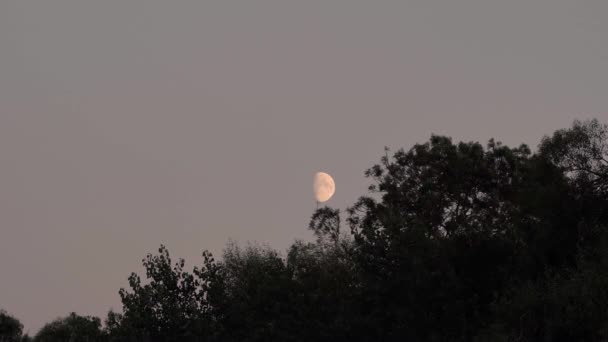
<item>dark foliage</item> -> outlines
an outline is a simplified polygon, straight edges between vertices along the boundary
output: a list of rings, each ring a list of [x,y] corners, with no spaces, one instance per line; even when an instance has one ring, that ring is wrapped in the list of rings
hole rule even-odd
[[[74,313],[72,313],[66,317],[57,319],[43,326],[34,338],[34,342],[53,342],[57,341],[82,342],[100,342],[105,340],[105,336],[101,329],[101,322],[99,318],[87,316],[80,316]]]
[[[16,318],[10,315],[4,310],[0,310],[0,342],[17,342],[22,340],[22,334],[23,326],[20,321]]]
[[[129,278],[130,289],[120,291],[124,312],[108,314],[105,330],[100,333],[98,320],[73,316],[49,324],[36,336],[37,340],[48,331],[77,331],[111,341],[543,341],[608,341],[608,127],[595,120],[579,122],[544,139],[535,154],[525,144],[513,149],[491,139],[485,147],[475,142],[455,143],[448,137],[432,136],[429,142],[390,154],[388,148],[379,163],[365,172],[373,182],[368,193],[347,209],[346,220],[351,233],[341,231],[341,211],[323,206],[313,214],[310,224],[316,242],[295,242],[284,256],[269,247],[250,245],[243,248],[231,242],[219,261],[204,251],[202,265],[188,272],[182,259],[174,263],[162,245],[157,254],[145,257],[146,281],[133,273]],[[92,328],[66,330],[66,325]]]
[[[149,280],[146,284],[142,284],[140,277],[134,273],[129,277],[130,292],[124,289],[120,290],[124,313],[120,314],[109,312],[106,322],[107,329],[112,340],[121,341],[202,341],[209,340],[214,334],[216,321],[210,297],[215,293],[209,288],[223,282],[219,277],[220,268],[208,252],[203,252],[203,267],[195,268],[191,274],[184,270],[185,261],[181,259],[173,263],[168,251],[165,247],[161,246],[158,251],[158,255],[149,254],[142,262],[146,270],[146,275]]]

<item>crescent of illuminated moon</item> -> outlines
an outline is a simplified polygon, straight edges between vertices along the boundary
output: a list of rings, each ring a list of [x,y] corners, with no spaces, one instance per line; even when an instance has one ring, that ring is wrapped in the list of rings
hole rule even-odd
[[[333,196],[335,192],[335,183],[332,177],[328,174],[324,172],[317,172],[314,177],[313,188],[315,197],[318,202],[325,202],[329,200]]]

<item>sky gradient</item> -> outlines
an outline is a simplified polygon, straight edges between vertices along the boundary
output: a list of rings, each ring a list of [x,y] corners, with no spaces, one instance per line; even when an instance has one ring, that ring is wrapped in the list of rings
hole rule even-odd
[[[164,243],[175,257],[185,257],[191,267],[204,248],[219,253],[228,239],[256,241],[284,250],[295,238],[312,239],[306,228],[315,206],[311,182],[316,171],[326,171],[335,177],[337,191],[327,204],[343,210],[365,192],[368,184],[362,173],[382,156],[384,146],[398,148],[425,141],[432,133],[485,142],[490,136],[509,144],[529,143],[534,148],[544,134],[569,126],[574,118],[608,120],[608,2],[604,0],[559,0],[363,1],[357,0],[257,1],[65,0],[43,1],[2,0],[0,10],[0,306],[19,318],[32,335],[47,321],[71,311],[105,317],[108,308],[121,309],[118,293],[130,272],[140,270],[141,259]]]

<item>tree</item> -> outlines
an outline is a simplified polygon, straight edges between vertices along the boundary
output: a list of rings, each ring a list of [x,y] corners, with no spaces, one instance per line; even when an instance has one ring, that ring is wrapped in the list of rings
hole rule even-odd
[[[575,121],[572,128],[558,130],[550,137],[545,137],[540,146],[540,153],[560,168],[580,186],[589,186],[597,192],[604,195],[608,194],[608,124],[602,124],[596,119],[585,121]]]
[[[540,155],[557,167],[567,176],[570,182],[573,194],[576,198],[576,209],[580,214],[581,218],[577,223],[577,227],[580,233],[579,240],[580,247],[586,249],[586,253],[594,253],[599,249],[597,243],[605,239],[604,235],[608,228],[608,175],[608,125],[599,123],[597,119],[585,121],[575,121],[571,128],[556,131],[551,137],[545,137],[540,146]]]
[[[352,341],[362,338],[358,327],[360,286],[357,269],[353,259],[354,245],[351,237],[345,234],[340,234],[340,222],[339,211],[326,207],[318,210],[313,214],[309,226],[317,238],[316,243],[297,241],[289,248],[286,261],[287,269],[293,288],[290,302],[293,308],[294,316],[294,321],[291,326],[294,331],[300,331],[300,341]]]
[[[291,330],[288,325],[293,321],[293,309],[290,305],[289,300],[292,288],[291,280],[288,275],[284,261],[276,251],[267,247],[252,245],[242,248],[232,242],[225,249],[220,267],[223,275],[223,291],[217,312],[222,323],[222,341],[265,341],[269,340],[284,341],[292,341],[297,337],[297,333]]]
[[[161,245],[158,255],[149,254],[143,261],[148,282],[143,285],[139,276],[133,272],[129,278],[130,291],[121,288],[120,294],[123,305],[123,314],[119,315],[112,312],[108,315],[107,323],[115,339],[123,339],[127,338],[148,341],[181,341],[190,340],[203,341],[212,337],[211,329],[214,323],[211,312],[213,308],[209,303],[211,280],[216,276],[218,269],[211,254],[203,251],[203,264],[201,268],[195,267],[192,273],[184,271],[185,261],[180,258],[174,265],[167,249]]]
[[[491,330],[493,335],[520,341],[574,341],[605,341],[608,337],[608,315],[605,309],[608,305],[608,275],[605,270],[608,265],[608,187],[608,126],[595,120],[575,121],[571,128],[556,131],[552,136],[544,138],[539,148],[538,158],[557,168],[567,181],[568,185],[569,206],[561,212],[554,210],[553,215],[558,219],[553,221],[543,216],[542,223],[551,222],[551,229],[544,230],[558,250],[563,248],[562,255],[574,245],[576,263],[552,267],[536,278],[513,283],[495,304],[496,315]],[[544,198],[540,204],[547,208],[562,196],[549,196],[555,199]],[[570,231],[569,237],[559,238],[559,231]],[[568,223],[558,225],[558,220]]]
[[[4,310],[0,310],[0,342],[16,342],[21,340],[23,326],[18,319],[10,315]]]
[[[327,207],[323,207],[316,210],[313,214],[308,228],[313,232],[316,237],[318,242],[320,243],[324,241],[332,241],[337,242],[340,238],[340,226],[341,222],[339,209],[334,209]]]
[[[34,342],[91,342],[104,341],[105,337],[101,328],[101,323],[100,318],[88,316],[80,316],[73,312],[66,317],[57,319],[43,326],[34,338]]]
[[[387,155],[365,173],[376,182],[370,188],[372,196],[363,196],[348,211],[348,220],[357,245],[358,263],[363,271],[369,307],[373,308],[368,317],[370,329],[378,329],[377,334],[384,339],[440,340],[445,339],[470,340],[487,324],[495,298],[512,282],[537,278],[549,268],[574,265],[577,253],[576,211],[572,210],[574,201],[565,177],[556,166],[533,154],[526,145],[511,149],[491,139],[485,149],[478,143],[454,143],[448,137],[432,136],[429,142],[416,145],[408,151],[398,150],[391,158]]]
[[[599,341],[608,339],[608,202],[608,156],[608,127],[594,120],[574,123],[573,127],[544,138],[535,154],[525,144],[513,149],[491,139],[485,147],[476,142],[455,143],[448,137],[432,136],[428,142],[389,155],[388,148],[379,163],[365,172],[373,182],[368,193],[346,211],[350,234],[341,231],[341,211],[324,206],[313,213],[309,226],[317,240],[313,242],[295,241],[284,256],[270,247],[253,245],[242,248],[230,242],[219,262],[205,251],[203,266],[190,273],[184,271],[184,260],[173,263],[164,245],[157,255],[148,255],[144,261],[147,279],[145,283],[134,273],[129,277],[130,291],[122,289],[123,314],[109,312],[105,330],[112,341],[365,341]]]

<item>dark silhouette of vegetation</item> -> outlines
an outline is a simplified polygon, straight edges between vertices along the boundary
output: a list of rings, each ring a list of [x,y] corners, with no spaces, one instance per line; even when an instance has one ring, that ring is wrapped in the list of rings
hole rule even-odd
[[[22,334],[23,326],[20,321],[16,318],[10,315],[4,310],[0,310],[0,342],[17,342],[21,341],[23,337]]]
[[[66,341],[73,342],[89,342],[102,341],[105,337],[104,333],[101,329],[101,322],[99,318],[87,316],[80,316],[74,313],[70,313],[67,317],[57,319],[43,326],[34,338],[34,341],[45,342]]]
[[[35,341],[424,341],[608,341],[608,126],[596,120],[578,122],[543,139],[536,152],[524,145],[512,148],[492,140],[485,146],[475,142],[454,143],[449,137],[434,136],[426,143],[385,155],[364,174],[373,181],[369,195],[362,197],[346,210],[345,221],[351,233],[342,231],[340,210],[324,207],[314,212],[309,226],[317,240],[313,242],[296,241],[284,255],[267,246],[229,244],[218,261],[204,251],[201,265],[188,272],[182,259],[173,262],[165,246],[145,258],[146,280],[133,273],[129,278],[129,289],[121,289],[122,313],[109,312],[102,330],[99,319],[74,315],[49,323],[35,336]],[[0,341],[17,341],[21,336],[21,324],[0,312]]]

